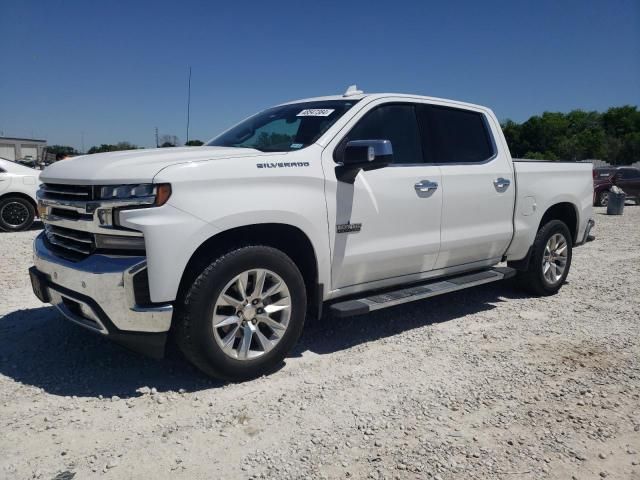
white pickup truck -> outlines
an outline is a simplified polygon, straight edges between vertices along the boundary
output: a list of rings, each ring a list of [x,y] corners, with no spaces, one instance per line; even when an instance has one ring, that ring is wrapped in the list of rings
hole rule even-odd
[[[209,375],[236,381],[267,373],[280,364],[300,336],[307,315],[319,318],[324,304],[337,317],[355,315],[519,275],[522,284],[538,296],[556,293],[569,273],[573,247],[588,241],[592,220],[592,165],[571,163],[513,162],[496,116],[486,107],[429,97],[394,94],[365,94],[351,87],[342,95],[300,100],[270,108],[244,120],[201,147],[126,151],[77,157],[48,167],[42,174],[38,208],[46,229],[35,240],[34,266],[30,271],[35,294],[44,302],[52,303],[70,320],[132,348],[160,357],[170,331],[189,360]]]

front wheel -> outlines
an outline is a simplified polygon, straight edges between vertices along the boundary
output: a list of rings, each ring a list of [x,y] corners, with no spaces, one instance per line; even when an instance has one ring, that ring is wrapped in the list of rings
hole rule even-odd
[[[35,210],[32,204],[27,200],[21,197],[6,197],[0,201],[0,230],[9,231],[22,231],[28,229],[33,224],[35,216]]]
[[[233,381],[251,379],[269,372],[279,365],[299,338],[303,328],[306,310],[306,293],[303,277],[293,261],[281,251],[267,246],[246,246],[231,251],[217,258],[195,280],[178,309],[177,322],[177,343],[187,358],[207,375]]]
[[[518,274],[518,282],[525,289],[531,293],[543,296],[555,294],[563,284],[569,272],[572,256],[572,238],[568,228],[565,223],[559,220],[552,220],[541,227],[537,234],[533,244],[528,269]]]

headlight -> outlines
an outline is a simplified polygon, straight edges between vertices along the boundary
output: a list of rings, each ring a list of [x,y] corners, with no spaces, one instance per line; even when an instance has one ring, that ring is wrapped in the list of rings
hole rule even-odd
[[[171,188],[170,184],[136,184],[132,185],[110,185],[98,187],[98,200],[110,200],[121,201],[132,200],[140,204],[147,204],[156,206],[160,206],[166,203],[171,194]]]

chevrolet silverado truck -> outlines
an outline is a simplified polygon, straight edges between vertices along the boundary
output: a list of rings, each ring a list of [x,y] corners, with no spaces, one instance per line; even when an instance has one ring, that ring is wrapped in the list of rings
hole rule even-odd
[[[42,173],[37,205],[45,227],[34,243],[34,266],[30,271],[34,292],[41,301],[55,305],[70,321],[152,356],[162,356],[168,336],[175,339],[187,358],[206,374],[230,380],[248,379],[273,371],[283,360],[301,335],[306,318],[320,318],[324,306],[337,318],[360,314],[516,276],[522,285],[538,296],[556,293],[569,273],[573,247],[588,241],[592,225],[592,165],[581,163],[513,162],[496,116],[487,107],[411,94],[366,94],[351,86],[345,94],[295,101],[270,108],[247,118],[201,147],[151,149],[87,155],[51,165]]]

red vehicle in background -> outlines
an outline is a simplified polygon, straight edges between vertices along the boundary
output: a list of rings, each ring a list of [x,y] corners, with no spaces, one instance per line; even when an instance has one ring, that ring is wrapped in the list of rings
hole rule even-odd
[[[635,200],[636,204],[640,204],[640,169],[631,167],[599,167],[593,169],[594,193],[594,206],[606,206],[608,203],[608,197],[611,187],[615,185],[622,189],[626,194],[628,198]]]

